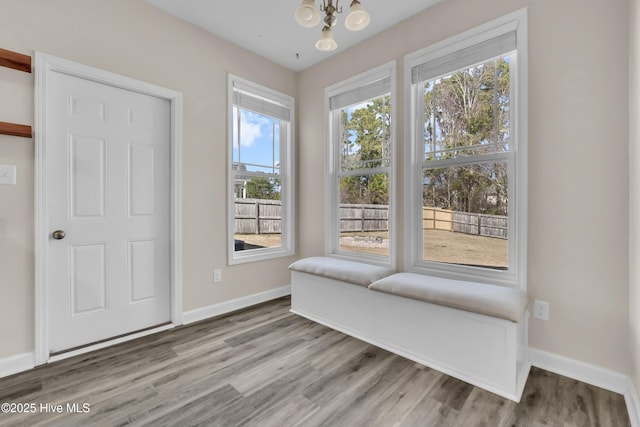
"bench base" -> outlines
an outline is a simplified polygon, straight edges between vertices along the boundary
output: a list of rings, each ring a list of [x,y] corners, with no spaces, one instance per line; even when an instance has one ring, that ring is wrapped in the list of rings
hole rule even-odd
[[[527,351],[527,312],[521,322],[515,323],[510,321],[370,290],[366,288],[302,272],[292,271],[292,305],[291,312],[469,383],[519,403],[530,368]]]

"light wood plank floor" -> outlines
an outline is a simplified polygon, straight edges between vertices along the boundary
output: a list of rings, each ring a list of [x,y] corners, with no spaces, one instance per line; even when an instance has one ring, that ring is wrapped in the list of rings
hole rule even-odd
[[[35,414],[0,413],[0,426],[117,426],[130,425],[169,426],[444,426],[603,426],[621,427],[630,425],[623,396],[538,369],[532,369],[521,403],[517,404],[410,361],[289,313],[290,299],[283,298],[220,318],[200,322],[48,365],[0,380],[0,402],[35,405]],[[90,409],[85,413],[69,413],[68,409]],[[55,413],[56,405],[62,405],[62,413]]]

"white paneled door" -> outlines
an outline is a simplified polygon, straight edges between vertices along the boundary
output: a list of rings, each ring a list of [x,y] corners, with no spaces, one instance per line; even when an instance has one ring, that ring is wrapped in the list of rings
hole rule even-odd
[[[49,351],[56,353],[169,322],[171,318],[170,247],[171,243],[170,168],[170,101],[126,90],[58,72],[50,72],[46,105],[46,173],[48,225],[47,294],[48,307]]]

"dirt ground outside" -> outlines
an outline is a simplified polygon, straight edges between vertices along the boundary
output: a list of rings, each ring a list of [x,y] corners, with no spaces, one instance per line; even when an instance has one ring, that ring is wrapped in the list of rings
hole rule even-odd
[[[502,269],[508,267],[508,241],[503,239],[471,235],[440,230],[426,230],[423,249],[426,261],[483,266]],[[389,255],[389,239],[388,232],[355,232],[353,233],[342,233],[340,240],[340,250],[347,251],[383,255]],[[247,234],[235,235],[236,239],[242,240],[249,245],[254,245],[260,247],[278,247],[282,244],[280,234],[265,234],[261,235]]]
[[[235,239],[244,241],[247,247],[270,248],[279,247],[282,245],[281,238],[281,234],[277,233],[278,234],[235,234]]]
[[[340,249],[344,251],[353,252],[364,253],[387,256],[389,255],[389,233],[381,231],[379,232],[357,232],[341,233],[340,240]]]
[[[497,238],[472,235],[461,233],[439,230],[426,230],[425,242],[423,247],[425,260],[439,262],[481,266],[504,269],[508,267],[508,240]]]

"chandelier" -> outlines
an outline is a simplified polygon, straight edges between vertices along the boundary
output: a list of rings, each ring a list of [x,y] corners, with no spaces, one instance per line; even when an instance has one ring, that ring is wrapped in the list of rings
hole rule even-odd
[[[337,14],[342,13],[342,7],[339,6],[339,0],[335,0],[335,7],[332,0],[323,0],[319,10],[325,14],[324,21],[324,26],[321,33],[320,38],[315,45],[316,49],[323,51],[331,51],[337,49],[337,44],[333,36],[331,28],[336,25],[337,19]],[[370,16],[363,8],[359,0],[352,0],[350,7],[350,11],[345,20],[345,27],[351,31],[358,31],[366,28],[370,21]],[[314,0],[303,0],[302,4],[295,10],[295,19],[301,26],[309,28],[316,26],[321,20],[321,13],[316,9]]]

